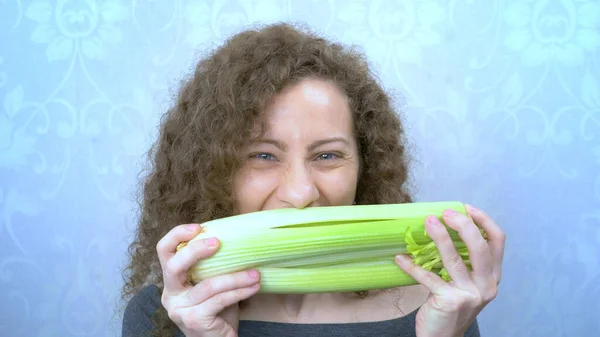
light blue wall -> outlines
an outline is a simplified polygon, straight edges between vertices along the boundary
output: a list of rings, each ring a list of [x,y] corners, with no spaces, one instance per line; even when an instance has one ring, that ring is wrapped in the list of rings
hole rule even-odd
[[[491,213],[508,234],[504,279],[499,296],[479,317],[484,336],[593,336],[600,332],[600,2],[571,0],[527,1],[357,1],[152,1],[146,0],[0,1],[0,290],[0,334],[8,336],[112,336],[120,332],[120,316],[112,317],[121,284],[120,268],[128,232],[136,219],[132,195],[143,154],[153,137],[159,114],[167,108],[178,81],[187,73],[203,49],[254,22],[304,21],[333,38],[363,46],[386,88],[406,96],[405,116],[416,155],[414,174],[419,200],[457,199],[477,205]]]

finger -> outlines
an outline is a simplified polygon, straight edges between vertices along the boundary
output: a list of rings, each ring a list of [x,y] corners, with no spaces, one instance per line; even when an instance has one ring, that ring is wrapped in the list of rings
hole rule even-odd
[[[196,285],[187,292],[186,301],[182,306],[192,306],[203,302],[221,293],[239,289],[251,287],[259,282],[260,278],[260,273],[255,270],[248,270],[214,277],[204,280]]]
[[[197,224],[188,224],[186,225],[180,225],[175,227],[168,232],[157,244],[156,249],[161,265],[163,265],[175,254],[178,243],[179,244],[182,242],[191,240],[198,232],[201,226]]]
[[[180,291],[184,289],[187,278],[187,272],[198,260],[207,258],[213,255],[217,250],[220,243],[218,238],[211,238],[196,240],[187,245],[181,249],[169,260],[163,266],[163,275],[165,287],[169,292],[174,291]]]
[[[481,226],[487,236],[487,240],[492,258],[493,262],[493,271],[495,279],[499,284],[502,274],[502,266],[506,241],[506,235],[504,232],[491,217],[481,210],[471,205],[467,205],[467,211],[477,225]]]
[[[419,266],[414,264],[411,257],[407,255],[402,254],[395,257],[396,264],[408,274],[421,284],[425,286],[433,293],[438,295],[443,293],[449,289],[450,285],[437,275],[432,272],[426,270]]]
[[[462,288],[466,288],[473,283],[469,270],[463,261],[456,248],[445,226],[440,222],[436,216],[428,216],[426,220],[426,229],[428,234],[435,243],[440,254],[444,267],[456,285]]]
[[[445,223],[451,228],[457,231],[462,240],[465,244],[468,250],[474,277],[477,278],[476,282],[482,282],[486,283],[489,278],[493,276],[493,263],[489,245],[483,237],[478,227],[466,216],[448,208],[442,215]]]
[[[202,317],[211,316],[215,316],[217,315],[226,308],[250,297],[257,293],[260,289],[260,282],[254,285],[249,287],[223,292],[212,297],[197,307],[201,316]]]

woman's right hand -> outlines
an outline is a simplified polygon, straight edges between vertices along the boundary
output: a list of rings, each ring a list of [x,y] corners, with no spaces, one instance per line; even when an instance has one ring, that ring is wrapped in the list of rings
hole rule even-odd
[[[182,242],[191,240],[200,230],[200,226],[195,224],[176,226],[159,241],[156,247],[163,274],[164,287],[161,299],[163,305],[167,311],[170,319],[178,326],[187,337],[199,336],[208,337],[236,337],[239,323],[239,302],[248,298],[257,293],[260,287],[259,274],[256,270],[244,271],[218,276],[204,280],[193,286],[187,282],[187,271],[200,260],[212,256],[217,250],[219,246],[219,240],[215,238],[194,241],[176,253],[176,247]]]

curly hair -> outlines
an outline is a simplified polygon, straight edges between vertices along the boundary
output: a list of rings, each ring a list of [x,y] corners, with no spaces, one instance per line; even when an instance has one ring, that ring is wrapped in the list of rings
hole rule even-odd
[[[322,79],[335,84],[348,99],[353,118],[360,159],[360,173],[356,194],[356,204],[412,203],[408,186],[408,157],[402,123],[392,104],[392,99],[378,83],[363,55],[356,50],[331,42],[304,28],[282,23],[248,30],[234,36],[198,63],[193,74],[181,87],[175,103],[161,119],[159,138],[149,151],[150,171],[141,182],[140,213],[134,240],[129,247],[129,262],[124,271],[125,283],[122,290],[122,299],[126,299],[151,283],[162,288],[162,276],[155,248],[159,240],[176,225],[187,223],[200,223],[233,214],[232,177],[241,166],[243,146],[252,138],[252,126],[263,122],[261,113],[272,98],[285,87],[310,77]],[[154,335],[165,336],[175,327],[162,307],[154,317],[157,328]]]

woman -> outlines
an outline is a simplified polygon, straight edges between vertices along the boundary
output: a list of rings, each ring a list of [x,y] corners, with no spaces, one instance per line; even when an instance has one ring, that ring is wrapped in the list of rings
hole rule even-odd
[[[479,336],[476,316],[496,295],[501,272],[505,235],[490,217],[470,206],[471,218],[448,211],[444,213],[445,223],[458,231],[470,250],[473,272],[469,272],[448,240],[448,233],[434,216],[426,220],[427,231],[439,247],[445,267],[454,281],[447,283],[437,276],[415,266],[403,256],[397,257],[398,266],[415,278],[421,285],[386,291],[295,295],[256,294],[260,288],[260,274],[254,270],[219,276],[192,286],[186,282],[186,270],[196,262],[215,253],[219,246],[218,238],[195,242],[186,253],[175,254],[176,245],[197,235],[201,222],[230,215],[286,207],[300,208],[333,205],[403,203],[412,202],[407,186],[408,159],[403,142],[403,129],[388,97],[371,74],[365,61],[359,54],[306,32],[281,24],[241,33],[199,63],[192,78],[183,85],[175,105],[164,117],[159,138],[152,152],[153,166],[144,186],[141,218],[135,240],[130,248],[131,257],[123,297],[129,299],[123,322],[123,336],[302,336],[311,335],[338,336]],[[473,221],[485,229],[489,241],[483,239]]]

